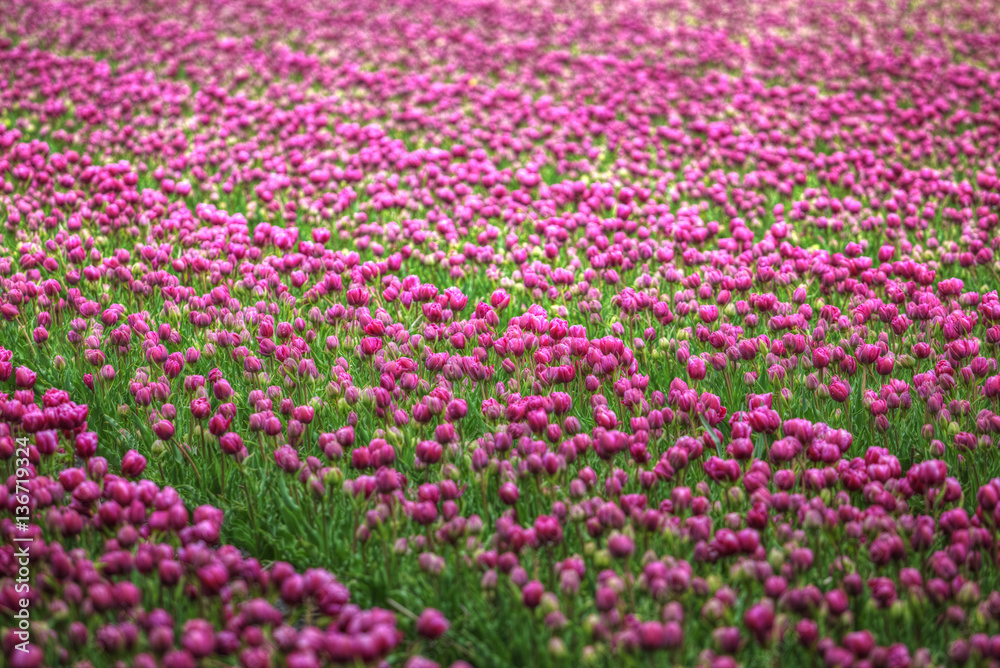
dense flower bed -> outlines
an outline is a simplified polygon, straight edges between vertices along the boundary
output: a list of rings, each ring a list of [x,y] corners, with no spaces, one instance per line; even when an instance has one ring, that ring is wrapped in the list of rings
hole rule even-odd
[[[688,665],[914,667],[1000,664],[999,456],[1000,235],[1000,39],[995,10],[978,3],[790,2],[763,3],[458,1],[213,2],[10,0],[0,6],[0,455],[0,612],[4,666],[188,667]]]

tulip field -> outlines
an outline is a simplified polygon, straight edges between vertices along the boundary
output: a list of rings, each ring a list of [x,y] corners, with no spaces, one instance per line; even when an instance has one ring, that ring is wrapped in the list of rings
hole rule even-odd
[[[544,667],[617,666],[900,668],[1000,665],[1000,4],[990,0],[337,0],[0,0],[0,546],[0,666],[92,668]]]

